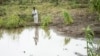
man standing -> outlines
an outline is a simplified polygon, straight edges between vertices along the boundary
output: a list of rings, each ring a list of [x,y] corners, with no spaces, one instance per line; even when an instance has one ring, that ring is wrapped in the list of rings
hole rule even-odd
[[[33,7],[32,14],[33,20],[34,18],[34,23],[37,24],[38,22],[38,13],[36,9],[34,8],[36,7]]]

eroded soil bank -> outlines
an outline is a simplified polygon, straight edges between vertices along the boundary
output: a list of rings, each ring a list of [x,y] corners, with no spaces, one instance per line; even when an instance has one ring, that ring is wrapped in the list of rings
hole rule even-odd
[[[90,11],[86,8],[81,8],[79,9],[74,9],[68,10],[69,12],[73,18],[74,19],[74,23],[70,25],[64,25],[64,23],[63,19],[60,19],[62,18],[58,15],[55,16],[55,19],[53,19],[52,24],[54,26],[55,30],[63,32],[61,33],[64,34],[65,34],[69,36],[78,37],[83,37],[84,35],[84,28],[88,26],[89,25],[90,25],[94,32],[96,37],[100,37],[100,21],[97,20],[98,17],[96,13],[95,15],[94,11],[93,13],[89,12]]]

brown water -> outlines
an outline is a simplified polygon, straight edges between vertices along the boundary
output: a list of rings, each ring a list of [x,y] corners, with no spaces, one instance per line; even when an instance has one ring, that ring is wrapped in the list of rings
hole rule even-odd
[[[40,28],[36,27],[29,27],[29,28],[9,30],[0,30],[0,56],[76,56],[81,55],[85,56],[87,55],[86,48],[86,40],[85,42],[84,38],[76,38],[78,39],[68,37],[68,36],[59,35],[55,32],[53,28],[49,28],[51,29],[47,31],[49,32],[47,32]]]

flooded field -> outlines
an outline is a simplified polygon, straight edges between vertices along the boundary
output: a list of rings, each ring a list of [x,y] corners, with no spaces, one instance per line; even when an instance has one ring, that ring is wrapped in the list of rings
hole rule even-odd
[[[28,27],[28,28],[12,30],[0,30],[0,56],[87,56],[86,42],[84,38],[74,38],[63,35],[61,35],[57,34],[53,28],[51,28],[47,31],[44,30],[38,27]]]

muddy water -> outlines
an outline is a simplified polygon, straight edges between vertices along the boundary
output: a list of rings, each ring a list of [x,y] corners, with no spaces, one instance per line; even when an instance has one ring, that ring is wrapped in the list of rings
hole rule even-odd
[[[86,41],[82,38],[76,38],[78,39],[68,37],[68,36],[59,35],[55,32],[53,28],[51,28],[47,31],[44,30],[38,27],[30,27],[28,28],[20,29],[4,30],[0,30],[0,56],[77,56],[81,55],[85,56],[87,55],[86,48]]]

